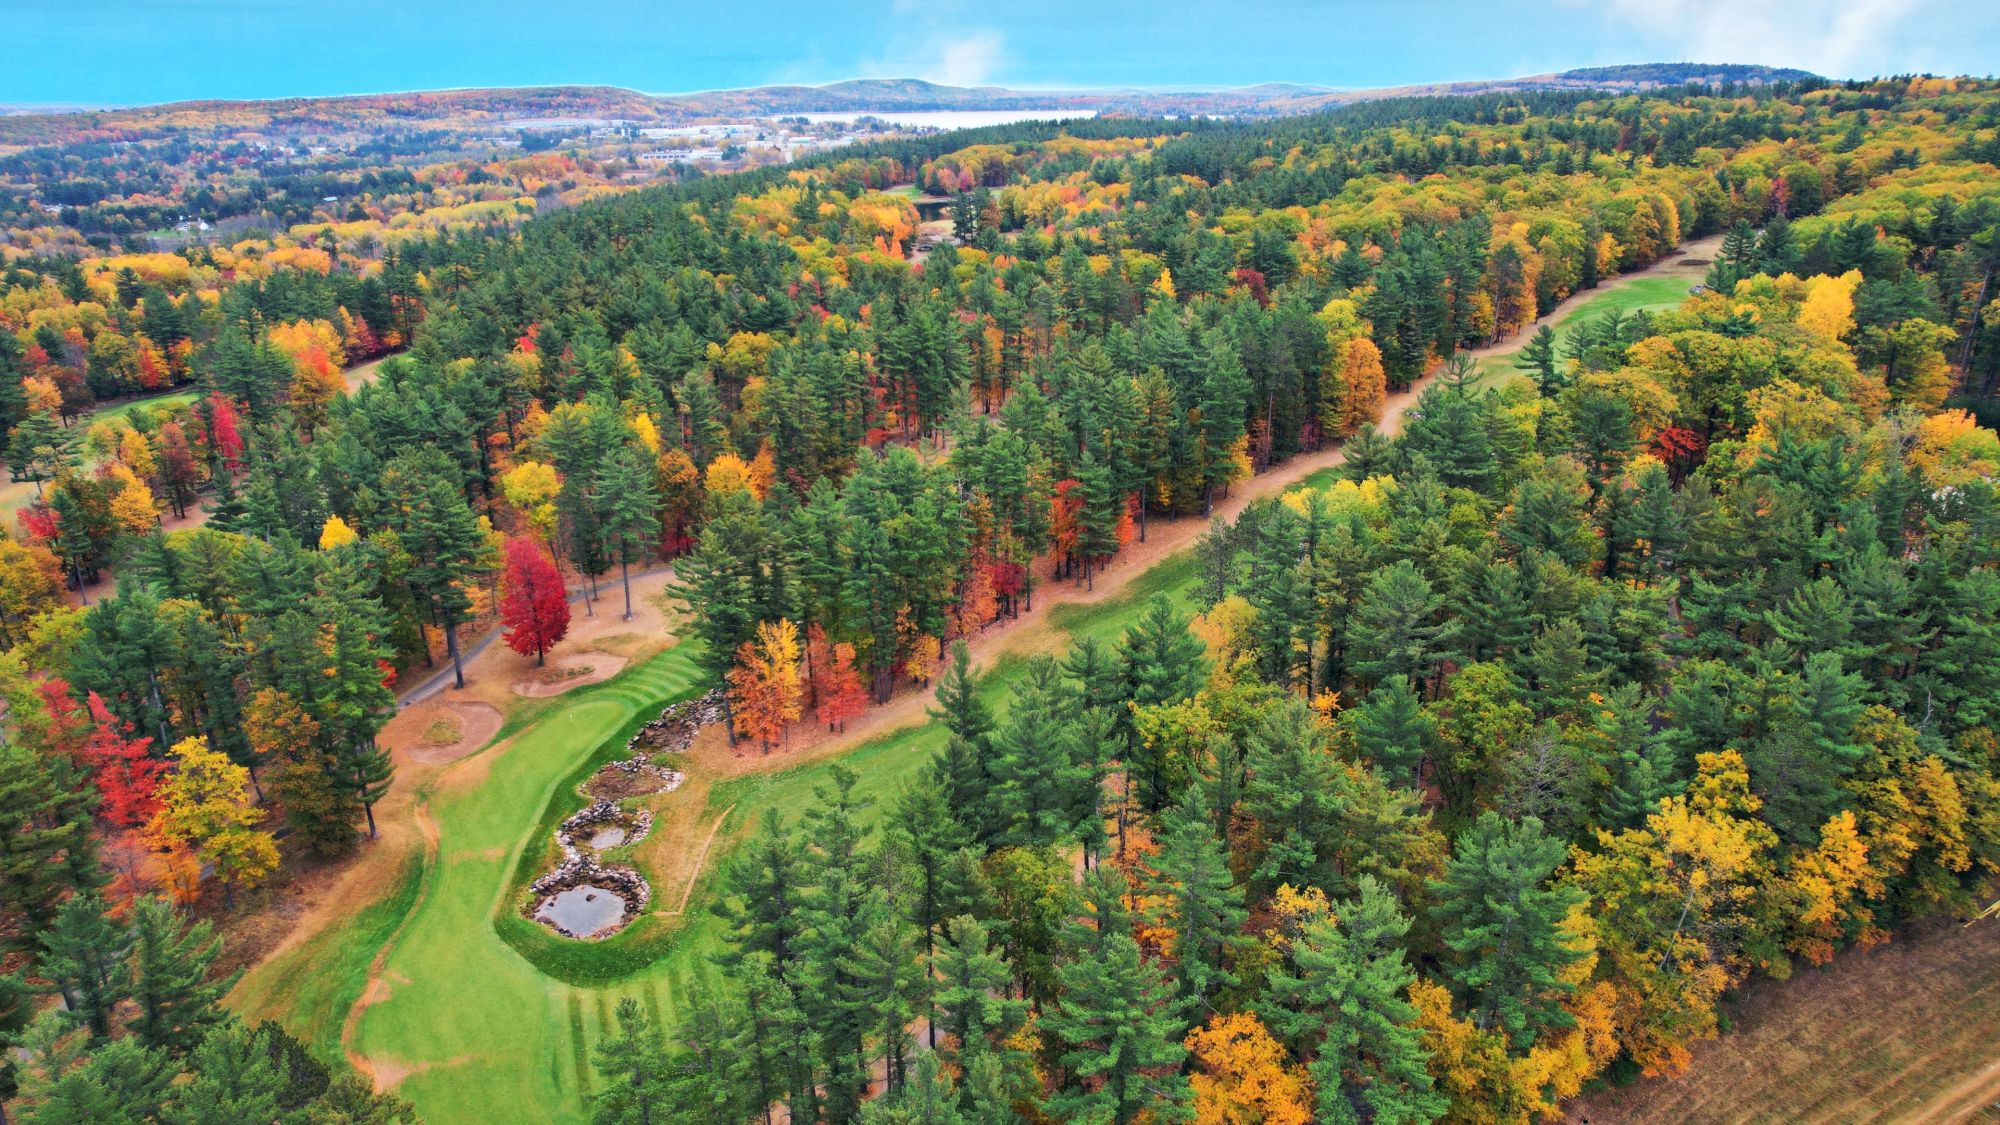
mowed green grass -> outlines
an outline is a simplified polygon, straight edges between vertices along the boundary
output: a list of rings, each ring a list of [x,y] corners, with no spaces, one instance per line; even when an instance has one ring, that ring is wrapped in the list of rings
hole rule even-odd
[[[239,1008],[258,1016],[273,1014],[328,1054],[340,1050],[341,1023],[364,989],[372,960],[382,953],[381,988],[361,1013],[352,1044],[434,1125],[470,1125],[503,1120],[581,1122],[594,1080],[590,1050],[612,1030],[617,1001],[631,996],[664,1025],[675,1023],[688,981],[706,972],[722,938],[721,925],[706,908],[728,851],[722,840],[740,841],[769,808],[794,821],[809,809],[836,761],[858,772],[860,791],[875,801],[867,816],[874,827],[943,741],[942,728],[930,723],[889,732],[833,759],[720,783],[711,789],[703,820],[734,807],[675,933],[642,937],[659,954],[641,969],[603,986],[573,986],[542,973],[499,937],[493,921],[513,911],[513,874],[524,848],[537,846],[545,812],[586,760],[695,685],[696,671],[684,645],[544,713],[487,763],[473,759],[439,779],[427,802],[439,843],[435,860],[410,872],[380,904],[362,905],[339,927],[258,968],[235,995]],[[1060,644],[1088,636],[1112,643],[1141,615],[1152,596],[1164,595],[1185,610],[1197,577],[1193,555],[1185,552],[1164,559],[1100,604],[1058,606],[1035,629],[1052,631]],[[981,680],[981,696],[1003,716],[1010,687],[1026,668],[1026,658],[1006,655]],[[654,909],[669,908],[675,888],[655,887]],[[615,956],[617,937],[603,951]]]
[[[1689,296],[1688,288],[1695,283],[1691,276],[1675,273],[1640,277],[1606,283],[1597,294],[1567,310],[1554,324],[1560,344],[1566,349],[1577,327],[1613,311],[1629,314],[1638,311],[1654,311],[1676,307]],[[1481,360],[1479,365],[1483,382],[1496,387],[1527,376],[1516,367],[1518,352],[1532,339],[1533,332],[1523,331],[1505,349]]]

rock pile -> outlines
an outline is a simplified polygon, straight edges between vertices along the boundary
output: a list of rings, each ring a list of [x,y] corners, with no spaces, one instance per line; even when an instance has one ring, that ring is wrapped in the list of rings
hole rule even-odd
[[[646,835],[652,823],[652,814],[649,810],[627,811],[616,801],[598,800],[565,820],[557,827],[556,838],[567,859],[582,853],[590,836],[599,828],[613,826],[625,828],[626,833],[619,846],[634,844]]]
[[[646,879],[631,867],[605,865],[587,841],[598,830],[613,826],[627,829],[618,846],[631,845],[646,835],[653,821],[650,810],[628,810],[622,802],[633,797],[676,789],[685,775],[652,760],[652,756],[685,752],[705,724],[721,721],[725,711],[723,693],[718,689],[698,698],[669,706],[657,719],[647,722],[627,743],[634,756],[606,764],[578,787],[579,794],[592,802],[559,823],[554,836],[563,856],[560,864],[531,883],[523,914],[567,938],[602,938],[621,929],[642,913],[652,894]],[[544,915],[557,895],[586,884],[615,894],[625,903],[621,920],[590,935],[577,935]]]
[[[715,689],[700,697],[670,706],[663,711],[660,717],[645,724],[628,742],[628,749],[640,753],[676,753],[685,751],[691,744],[702,726],[721,721],[725,712],[725,697],[721,689]]]

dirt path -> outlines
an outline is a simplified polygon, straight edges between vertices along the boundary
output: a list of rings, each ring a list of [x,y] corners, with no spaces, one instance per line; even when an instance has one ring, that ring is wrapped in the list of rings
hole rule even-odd
[[[1964,1121],[1979,1117],[2000,1118],[2000,1061],[1994,1061],[1945,1092],[1909,1120],[1916,1121]]]
[[[677,906],[671,911],[661,912],[663,916],[679,916],[684,914],[696,883],[704,867],[709,852],[723,824],[736,806],[732,804],[717,816],[693,861],[692,869],[684,885],[683,893]]]

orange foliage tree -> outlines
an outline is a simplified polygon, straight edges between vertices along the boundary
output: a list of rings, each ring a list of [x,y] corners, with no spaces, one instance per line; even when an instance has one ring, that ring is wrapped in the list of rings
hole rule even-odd
[[[744,642],[737,652],[737,665],[728,673],[732,726],[737,735],[758,738],[765,752],[802,713],[803,693],[799,667],[801,655],[797,627],[787,619],[758,623],[755,639]]]

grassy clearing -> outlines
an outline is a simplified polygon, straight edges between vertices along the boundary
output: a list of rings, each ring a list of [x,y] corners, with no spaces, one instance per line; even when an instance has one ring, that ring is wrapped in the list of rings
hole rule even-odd
[[[1565,311],[1553,324],[1561,345],[1567,348],[1577,326],[1615,310],[1627,314],[1639,311],[1655,311],[1676,307],[1688,297],[1689,278],[1677,271],[1608,283],[1599,293]],[[1532,331],[1523,331],[1503,348],[1483,358],[1479,365],[1482,379],[1490,385],[1496,386],[1527,377],[1515,367],[1517,353],[1532,337]]]
[[[193,402],[197,396],[193,389],[128,400],[96,410],[73,423],[69,432],[79,440],[93,422],[126,416],[140,408],[161,409]],[[32,503],[37,495],[37,486],[32,482],[15,482],[0,475],[0,519],[10,523],[15,513]]]

